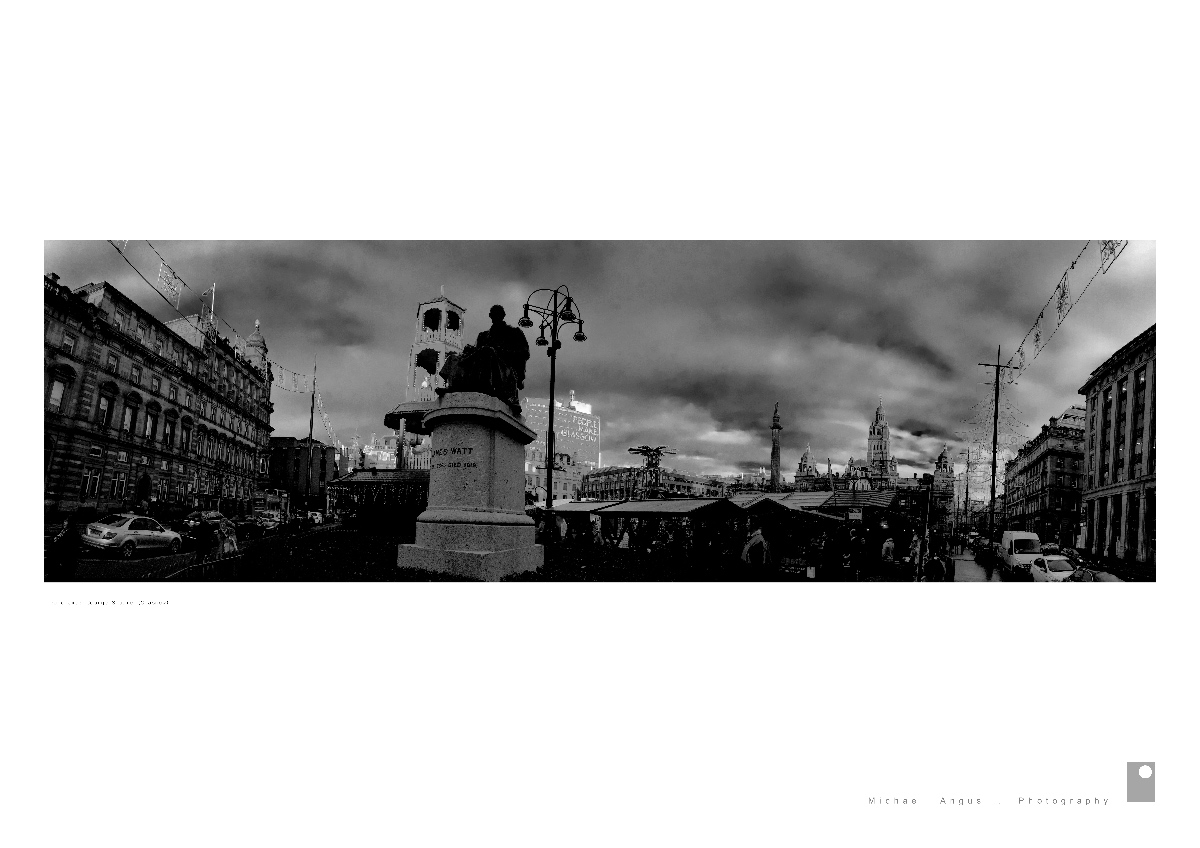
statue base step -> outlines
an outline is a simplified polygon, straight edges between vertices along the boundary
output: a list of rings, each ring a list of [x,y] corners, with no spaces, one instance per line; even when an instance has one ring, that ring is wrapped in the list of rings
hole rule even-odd
[[[496,581],[513,574],[537,570],[544,563],[544,553],[541,544],[501,550],[485,551],[426,547],[416,544],[403,544],[399,546],[397,565],[402,568],[414,568],[484,581]]]

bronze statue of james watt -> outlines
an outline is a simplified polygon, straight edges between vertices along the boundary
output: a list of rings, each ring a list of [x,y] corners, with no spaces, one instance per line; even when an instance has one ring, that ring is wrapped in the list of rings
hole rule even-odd
[[[522,414],[517,392],[524,387],[526,364],[530,356],[528,341],[522,330],[507,324],[504,320],[506,312],[501,305],[494,305],[488,313],[493,322],[490,328],[479,333],[475,345],[467,345],[461,355],[449,354],[440,374],[446,381],[446,387],[436,389],[439,398],[448,392],[477,392],[496,397],[509,404],[516,416]]]

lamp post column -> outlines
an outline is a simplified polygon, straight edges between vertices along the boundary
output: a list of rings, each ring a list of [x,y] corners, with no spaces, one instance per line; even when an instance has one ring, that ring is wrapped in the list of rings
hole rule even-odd
[[[554,407],[556,367],[556,351],[559,344],[558,339],[558,316],[559,306],[557,288],[553,294],[553,308],[551,328],[552,332],[548,353],[551,359],[547,443],[548,460],[546,464],[547,472],[547,508],[550,512],[553,521],[553,487],[552,483],[553,469],[556,461],[555,450]],[[557,535],[557,523],[553,529],[553,535]]]

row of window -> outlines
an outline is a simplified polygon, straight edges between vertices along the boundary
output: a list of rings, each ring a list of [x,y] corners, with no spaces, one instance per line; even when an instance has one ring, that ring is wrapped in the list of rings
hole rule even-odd
[[[251,470],[254,466],[253,453],[216,435],[205,438],[203,431],[197,432],[194,444],[192,428],[185,423],[180,428],[179,448],[185,453],[193,451],[201,457],[229,463],[240,469]],[[139,404],[126,401],[118,430],[128,436],[135,436],[137,431]],[[93,420],[105,427],[111,427],[115,398],[107,394],[100,394]],[[151,443],[160,441],[159,430],[160,414],[148,408],[144,413],[141,434],[146,441]],[[48,400],[48,410],[60,413],[65,389],[64,381],[54,378]],[[163,417],[162,424],[161,445],[172,450],[176,444],[176,422],[175,418]]]
[[[239,403],[244,399],[255,404],[266,400],[268,395],[257,383],[226,360],[215,358],[202,367],[187,344],[170,333],[158,336],[151,345],[150,340],[152,333],[147,323],[137,321],[136,337],[144,346],[195,376],[218,385],[223,394],[233,393]],[[64,331],[60,344],[61,350],[75,357],[79,346],[79,336],[69,330]],[[119,308],[112,323],[124,332],[131,335],[129,316]],[[119,367],[119,356],[109,351],[106,364],[107,369],[116,374]],[[131,381],[141,385],[141,367],[136,365],[132,368]],[[159,377],[151,377],[151,391],[159,392]],[[75,327],[79,325],[78,320],[68,318],[68,326]],[[175,390],[173,386],[171,400],[175,400]]]
[[[1114,386],[1107,386],[1100,395],[1104,418],[1100,421],[1099,470],[1099,485],[1106,485],[1110,482],[1122,482],[1131,477],[1138,477],[1143,473],[1144,443],[1147,373],[1147,369],[1144,365],[1134,373],[1133,433],[1130,457],[1126,457],[1126,420],[1128,416],[1128,378],[1121,378],[1115,385],[1118,401],[1115,426],[1110,422]],[[1095,462],[1096,440],[1096,395],[1088,400],[1092,411],[1088,444],[1089,452],[1089,487],[1096,484]],[[1151,458],[1148,470],[1153,470],[1154,439],[1152,414],[1149,453]],[[1109,432],[1114,429],[1115,445],[1110,445]],[[1114,451],[1115,457],[1109,458]]]
[[[170,502],[181,502],[190,494],[219,495],[240,500],[252,497],[253,487],[241,480],[218,480],[194,475],[192,484],[177,480],[173,487],[167,478],[159,477],[156,487],[152,481],[152,490],[157,489],[159,500]],[[102,490],[102,472],[100,468],[91,467],[83,469],[80,487],[80,500],[97,498]],[[123,500],[131,492],[132,472],[115,470],[111,473],[107,490],[109,498]]]
[[[260,392],[257,383],[240,370],[231,361],[218,356],[215,347],[211,352],[210,359],[203,360],[195,356],[190,346],[167,329],[154,334],[149,324],[140,320],[136,321],[136,335],[132,329],[133,322],[126,312],[117,307],[113,320],[114,326],[128,334],[135,335],[142,344],[160,356],[169,360],[189,373],[216,384],[219,380],[223,394],[227,390],[225,385],[258,403]],[[155,339],[151,345],[151,336]]]
[[[200,402],[196,411],[203,417],[231,430],[244,437],[251,438],[258,444],[262,444],[262,436],[249,421],[238,415],[228,412],[212,400]],[[142,367],[133,363],[130,370],[129,381],[137,386],[142,386]],[[106,369],[114,374],[118,373],[120,361],[116,354],[109,353]],[[156,375],[150,374],[150,391],[156,394],[161,394],[161,379]],[[170,402],[178,403],[179,388],[173,384],[168,387],[167,397]],[[185,391],[183,404],[185,408],[192,410],[192,394]]]
[[[243,418],[228,415],[213,402],[199,404],[198,414],[258,444],[262,444],[264,436]],[[46,409],[55,413],[62,413],[67,384],[61,379],[56,377],[52,381]],[[111,427],[112,397],[101,393],[94,420]],[[131,407],[127,404],[121,430],[130,433],[134,432]],[[147,419],[146,435],[153,438],[157,431],[157,415]],[[131,381],[140,386],[141,371],[138,366],[132,368]],[[177,388],[171,385],[168,396],[171,401],[177,400]],[[171,424],[170,436],[164,439],[164,444],[172,444],[174,440],[173,424]],[[159,392],[159,379],[155,376],[152,380],[152,391]],[[185,407],[191,409],[191,394],[186,392]],[[185,440],[184,449],[188,446]]]

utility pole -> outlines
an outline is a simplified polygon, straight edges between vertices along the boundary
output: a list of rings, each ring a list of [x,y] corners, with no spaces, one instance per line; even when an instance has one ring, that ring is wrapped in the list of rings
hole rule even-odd
[[[969,492],[970,470],[970,450],[968,446],[966,453],[966,469],[964,478],[965,488],[963,512],[964,512],[964,518],[963,522],[966,527],[966,531],[969,533],[971,529],[970,524],[970,516],[969,512],[970,504]]]
[[[932,495],[932,480],[929,480],[926,489],[924,521],[922,534],[918,572],[920,574],[924,574],[926,563],[930,560],[929,539],[929,523]]]
[[[965,522],[968,526],[968,532],[970,532],[970,500],[969,496],[970,468],[970,451],[968,447],[967,454],[965,488],[965,495],[964,514]]]
[[[989,509],[989,542],[994,542],[995,499],[996,495],[996,471],[998,436],[998,404],[1001,369],[1017,370],[1014,366],[1000,365],[1000,346],[998,346],[996,362],[994,365],[989,363],[979,363],[982,367],[995,368],[994,381],[993,437],[992,446],[991,477],[991,485]]]
[[[310,404],[310,421],[308,439],[309,440],[308,463],[306,470],[305,503],[305,510],[307,511],[311,505],[310,494],[311,484],[313,445],[313,427],[315,406],[316,378],[317,369],[316,358],[314,355],[314,368],[312,390]]]

